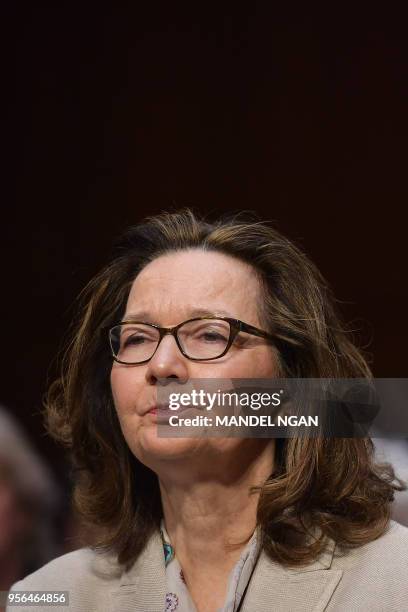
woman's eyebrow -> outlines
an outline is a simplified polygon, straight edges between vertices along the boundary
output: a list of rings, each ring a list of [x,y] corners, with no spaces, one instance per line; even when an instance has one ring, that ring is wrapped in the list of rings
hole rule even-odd
[[[189,311],[189,316],[193,317],[196,316],[225,316],[232,317],[232,314],[222,309],[216,308],[212,309],[204,308],[195,308]]]
[[[136,312],[127,313],[123,316],[123,320],[128,321],[149,321],[153,323],[157,324],[157,321],[152,320],[152,318],[147,311],[140,311]]]
[[[193,308],[187,311],[187,318],[190,318],[202,316],[223,316],[232,317],[233,315],[225,310],[216,308],[212,310],[207,308]],[[123,320],[136,321],[148,321],[155,324],[160,324],[148,313],[150,312],[143,310],[145,311],[140,311],[132,312],[125,314]]]

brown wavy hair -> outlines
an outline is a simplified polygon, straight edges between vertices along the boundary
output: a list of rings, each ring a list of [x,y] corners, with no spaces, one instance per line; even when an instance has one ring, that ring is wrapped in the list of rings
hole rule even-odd
[[[192,248],[224,253],[251,264],[260,278],[264,298],[258,309],[265,329],[274,334],[281,377],[303,378],[372,378],[366,358],[338,313],[331,290],[317,268],[302,251],[267,222],[248,212],[225,215],[210,223],[190,208],[149,217],[127,230],[116,244],[110,262],[87,285],[79,296],[76,314],[61,356],[59,377],[50,386],[44,402],[47,428],[51,435],[70,449],[74,481],[74,507],[98,535],[93,542],[94,548],[117,554],[118,562],[129,568],[145,546],[149,537],[160,524],[162,508],[157,476],[131,453],[121,431],[111,393],[110,376],[112,361],[108,344],[100,329],[122,319],[132,283],[143,267],[162,254]],[[390,465],[374,463],[372,441],[367,438],[300,438],[276,439],[274,470],[262,487],[252,487],[252,492],[260,492],[257,514],[264,549],[271,558],[283,564],[296,566],[312,562],[324,548],[327,535],[344,548],[359,546],[380,536],[387,528],[394,491],[404,488]],[[320,535],[310,539],[311,528]]]

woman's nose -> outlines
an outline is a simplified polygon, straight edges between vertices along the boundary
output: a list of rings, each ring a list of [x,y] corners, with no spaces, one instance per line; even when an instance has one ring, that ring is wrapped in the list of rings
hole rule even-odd
[[[161,340],[153,356],[147,364],[147,369],[146,376],[149,380],[170,377],[180,379],[184,381],[188,380],[188,360],[181,352],[174,337],[170,334],[165,334]]]

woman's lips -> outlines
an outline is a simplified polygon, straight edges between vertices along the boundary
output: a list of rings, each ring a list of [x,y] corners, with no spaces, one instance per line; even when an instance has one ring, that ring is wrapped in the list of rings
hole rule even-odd
[[[177,415],[184,412],[189,411],[197,412],[197,407],[189,406],[181,406],[176,410],[172,410],[167,406],[154,406],[148,410],[146,414],[152,414],[164,418],[168,419],[172,415]]]
[[[175,412],[168,407],[154,406],[148,410],[146,414],[151,415],[151,418],[154,422],[168,424],[169,422],[169,417]]]
[[[173,414],[174,414],[174,411],[170,410],[168,406],[167,407],[163,406],[154,406],[148,410],[147,414],[151,414],[153,418],[156,422],[156,420],[161,421],[168,422],[169,417]]]
[[[160,406],[153,406],[152,408],[148,410],[148,413],[158,414],[156,413],[162,414],[166,414],[170,412],[171,412],[169,408],[170,407]]]

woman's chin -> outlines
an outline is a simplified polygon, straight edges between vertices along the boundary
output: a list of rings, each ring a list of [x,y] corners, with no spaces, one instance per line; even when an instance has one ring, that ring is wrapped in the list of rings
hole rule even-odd
[[[159,436],[157,427],[153,426],[143,428],[138,431],[137,438],[137,445],[132,441],[128,441],[129,446],[134,449],[134,454],[141,460],[145,458],[155,460],[163,459],[170,460],[175,460],[184,458],[191,455],[196,452],[208,441],[198,438],[188,437],[184,438],[180,437],[167,437],[163,434]]]

